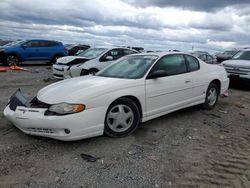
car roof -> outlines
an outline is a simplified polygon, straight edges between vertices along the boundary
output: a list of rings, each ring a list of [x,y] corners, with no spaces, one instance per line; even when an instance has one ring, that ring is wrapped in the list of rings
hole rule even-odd
[[[130,48],[124,47],[110,46],[96,46],[94,47],[90,47],[93,48],[104,48],[108,50],[117,49],[127,49],[132,51],[139,52],[135,50]]]
[[[154,56],[152,55],[162,57],[166,55],[180,54],[195,56],[189,53],[183,52],[150,52],[148,53],[144,53],[132,54],[129,56],[138,56],[142,55],[149,56],[151,55]]]
[[[32,39],[28,40],[25,41],[45,41],[54,42],[58,42],[59,44],[59,41],[52,40],[40,39]]]

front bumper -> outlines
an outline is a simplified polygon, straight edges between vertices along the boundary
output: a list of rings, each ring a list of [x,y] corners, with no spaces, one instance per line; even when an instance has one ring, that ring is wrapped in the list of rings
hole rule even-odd
[[[250,69],[248,68],[237,67],[229,66],[225,66],[225,67],[228,77],[233,78],[241,78],[250,79]]]
[[[45,108],[36,108],[28,107],[28,105],[23,103],[23,101],[18,104],[13,105],[13,96],[12,98],[4,110],[4,116],[18,128],[23,132],[30,135],[48,137],[60,140],[68,141],[73,140],[77,140],[91,137],[98,136],[103,134],[104,126],[104,121],[106,109],[103,107],[90,109],[86,109],[84,112],[69,115],[53,116],[48,116],[44,113],[49,109]],[[12,107],[15,106],[15,108]]]
[[[66,65],[55,65],[57,64],[53,65],[53,74],[54,78],[59,79],[70,78],[69,73],[69,69],[70,67]]]

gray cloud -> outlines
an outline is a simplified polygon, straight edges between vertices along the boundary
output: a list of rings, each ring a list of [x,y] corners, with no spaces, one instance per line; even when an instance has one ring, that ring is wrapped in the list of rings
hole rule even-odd
[[[190,50],[192,46],[200,49],[215,50],[222,50],[222,48],[241,47],[250,43],[250,38],[248,34],[250,27],[250,18],[247,7],[239,9],[244,1],[226,1],[220,0],[216,5],[215,1],[202,1],[197,4],[195,0],[187,1],[147,1],[139,0],[138,3],[130,4],[124,1],[100,0],[76,0],[72,1],[68,0],[53,1],[47,0],[21,0],[17,1],[13,0],[2,0],[0,3],[0,34],[1,38],[13,38],[17,39],[42,38],[58,40],[69,43],[76,42],[88,43],[92,45],[103,45],[107,44],[122,45],[130,45],[143,46],[149,49],[173,49]],[[199,12],[187,10],[189,8]],[[180,7],[185,8],[185,10],[180,9]],[[138,7],[141,3],[142,7]],[[207,12],[212,10],[215,12]]]
[[[154,6],[159,7],[176,7],[186,9],[201,11],[215,11],[219,9],[222,9],[228,6],[238,5],[243,4],[250,4],[249,0],[173,0],[175,1],[171,0],[124,0],[124,2],[126,2],[142,7]]]

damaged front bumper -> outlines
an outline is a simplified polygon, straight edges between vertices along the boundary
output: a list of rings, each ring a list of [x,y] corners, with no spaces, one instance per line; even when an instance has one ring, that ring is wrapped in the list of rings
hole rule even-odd
[[[6,119],[13,123],[13,124],[23,132],[30,135],[40,136],[53,138],[55,139],[67,141],[72,140],[77,140],[90,137],[102,135],[104,126],[101,122],[98,122],[93,114],[97,114],[101,113],[100,109],[87,110],[81,113],[62,116],[50,115],[45,115],[48,108],[44,107],[33,107],[22,94],[20,90],[17,90],[12,96],[3,112]]]

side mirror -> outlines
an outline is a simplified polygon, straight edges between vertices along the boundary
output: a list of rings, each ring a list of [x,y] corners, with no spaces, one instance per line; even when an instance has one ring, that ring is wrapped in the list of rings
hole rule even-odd
[[[105,60],[110,61],[114,60],[113,59],[113,57],[111,56],[107,56],[105,59]]]
[[[162,70],[159,70],[155,71],[149,74],[148,79],[154,79],[162,77],[168,76],[168,73],[166,71]]]

